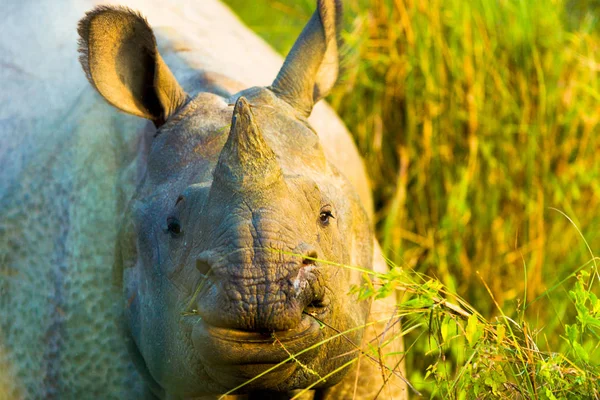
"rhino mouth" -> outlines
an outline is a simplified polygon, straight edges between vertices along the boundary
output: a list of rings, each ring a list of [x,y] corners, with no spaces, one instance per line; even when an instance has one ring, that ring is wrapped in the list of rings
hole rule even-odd
[[[252,332],[228,328],[223,328],[211,326],[202,321],[195,326],[193,333],[194,344],[201,353],[208,353],[211,362],[217,362],[221,364],[277,363],[284,361],[294,354],[317,342],[321,335],[321,327],[317,320],[309,315],[304,314],[300,323],[296,328],[284,331],[266,332]]]
[[[321,326],[317,320],[308,314],[303,314],[300,324],[294,329],[266,333],[245,331],[241,330],[211,326],[202,321],[195,326],[192,335],[193,344],[209,376],[219,383],[229,388],[244,384],[249,380],[263,374],[260,378],[247,385],[245,389],[251,389],[256,386],[262,388],[276,387],[289,378],[299,367],[298,361],[304,364],[314,357],[316,349],[305,350],[322,340],[322,333]]]
[[[293,343],[299,339],[303,339],[306,336],[311,334],[315,329],[316,322],[313,318],[303,317],[300,324],[297,328],[284,331],[266,332],[252,332],[234,329],[213,327],[206,327],[210,335],[220,340],[235,343],[239,343],[270,344],[279,342],[287,344]]]

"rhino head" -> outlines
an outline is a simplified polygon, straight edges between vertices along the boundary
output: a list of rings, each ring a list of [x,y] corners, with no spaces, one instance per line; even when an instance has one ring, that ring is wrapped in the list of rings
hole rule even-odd
[[[328,162],[318,136],[307,121],[314,104],[332,88],[338,76],[337,30],[341,16],[339,1],[319,0],[318,8],[297,41],[271,86],[251,88],[227,97],[204,91],[190,98],[160,57],[152,30],[141,16],[127,9],[103,7],[93,10],[80,22],[81,62],[92,86],[117,109],[151,120],[158,129],[144,162],[145,174],[123,218],[115,266],[123,292],[124,320],[133,358],[152,391],[161,398],[187,398],[226,392],[269,370],[240,389],[238,393],[259,390],[286,392],[326,378],[315,387],[326,387],[338,383],[345,373],[344,364],[356,357],[369,307],[349,293],[351,283],[360,283],[360,275],[340,265],[358,265],[371,269],[373,240],[370,224],[356,192],[337,167]],[[296,357],[274,369],[269,369],[298,353]]]

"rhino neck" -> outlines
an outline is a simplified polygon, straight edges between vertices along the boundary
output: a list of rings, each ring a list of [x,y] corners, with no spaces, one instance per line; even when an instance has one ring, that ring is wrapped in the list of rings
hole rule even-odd
[[[181,36],[181,33],[172,29],[157,29],[155,30],[159,51],[166,63],[181,84],[192,97],[202,92],[212,93],[227,98],[249,86],[220,72],[212,66],[210,62],[205,62],[206,57],[199,49],[190,50],[185,38]]]

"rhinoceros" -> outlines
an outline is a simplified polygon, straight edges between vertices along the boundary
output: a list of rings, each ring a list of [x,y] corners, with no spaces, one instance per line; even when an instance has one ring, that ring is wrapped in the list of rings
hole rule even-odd
[[[317,9],[284,62],[217,1],[125,1],[125,6],[98,5],[92,1],[42,1],[35,3],[12,1],[2,10],[0,60],[1,207],[0,328],[0,399],[140,399],[213,399],[231,393],[231,398],[287,398],[310,386],[303,398],[405,398],[406,386],[402,377],[401,342],[393,301],[359,301],[350,287],[362,284],[365,269],[384,273],[386,266],[372,231],[373,207],[364,166],[347,130],[322,99],[337,81],[341,1],[318,0]],[[384,351],[396,354],[381,360],[360,350],[393,341]],[[81,68],[77,65],[76,22],[88,11],[78,25]]]

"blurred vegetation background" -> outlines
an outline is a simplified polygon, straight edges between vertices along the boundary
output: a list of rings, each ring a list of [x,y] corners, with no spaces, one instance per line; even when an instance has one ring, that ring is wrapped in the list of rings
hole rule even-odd
[[[365,160],[372,181],[377,208],[377,232],[388,257],[397,265],[440,279],[450,291],[457,292],[489,320],[502,310],[507,316],[523,315],[545,349],[569,352],[569,342],[562,339],[565,325],[576,319],[574,301],[567,291],[575,280],[573,273],[592,259],[591,252],[600,250],[600,38],[599,33],[600,1],[538,0],[347,0],[345,4],[344,71],[341,82],[328,99],[350,129]],[[315,1],[225,0],[244,21],[284,56],[315,8]],[[422,382],[429,352],[426,345],[416,345],[407,367],[413,381]],[[600,338],[595,335],[585,346],[595,355]],[[586,289],[599,294],[597,282]],[[498,308],[485,287],[489,286]]]

